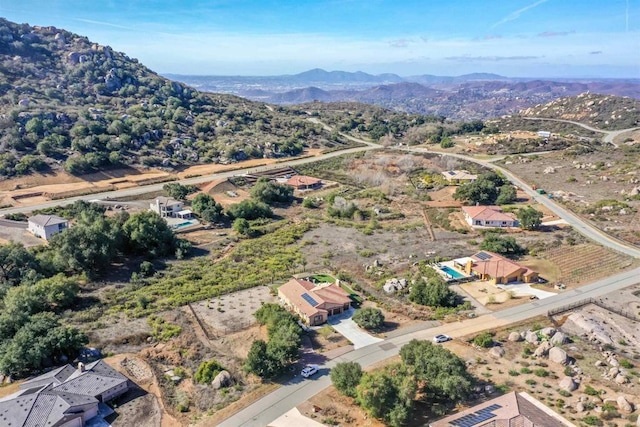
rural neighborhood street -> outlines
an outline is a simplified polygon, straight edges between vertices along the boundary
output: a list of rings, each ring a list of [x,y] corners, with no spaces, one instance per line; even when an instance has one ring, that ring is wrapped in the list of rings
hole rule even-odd
[[[618,146],[614,141],[615,138],[625,133],[640,129],[640,127],[629,128],[620,130],[613,131],[609,131],[600,129],[578,122],[568,120],[549,118],[524,117],[525,120],[548,121],[560,122],[565,123],[573,124],[594,132],[606,134],[604,138],[603,137],[603,142],[612,144],[616,149]]]

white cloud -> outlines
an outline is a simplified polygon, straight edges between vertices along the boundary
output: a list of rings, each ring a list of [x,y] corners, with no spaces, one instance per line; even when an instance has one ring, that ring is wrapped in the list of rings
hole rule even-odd
[[[538,0],[538,1],[520,9],[513,12],[501,20],[495,23],[491,28],[494,28],[507,22],[512,21],[518,19],[521,15],[527,11],[539,6],[540,5],[545,3],[549,0]]]

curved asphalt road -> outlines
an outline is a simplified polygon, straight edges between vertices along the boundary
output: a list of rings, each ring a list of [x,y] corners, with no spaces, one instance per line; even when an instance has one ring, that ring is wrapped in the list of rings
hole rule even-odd
[[[567,123],[576,125],[588,130],[599,133],[605,134],[603,141],[611,144],[618,149],[618,145],[614,141],[615,138],[622,134],[639,129],[640,127],[629,128],[621,130],[609,131],[597,128],[578,122],[568,120],[560,119],[548,118],[528,117],[524,117],[524,119],[528,120],[547,121],[551,121]]]

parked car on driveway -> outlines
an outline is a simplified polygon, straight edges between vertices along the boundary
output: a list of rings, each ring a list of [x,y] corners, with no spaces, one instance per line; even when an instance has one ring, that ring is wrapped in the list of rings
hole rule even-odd
[[[452,339],[450,336],[442,334],[440,334],[435,336],[434,335],[433,341],[436,343],[443,343],[452,340]]]
[[[314,365],[309,365],[302,369],[301,374],[303,377],[307,378],[313,375],[318,372],[318,367]]]

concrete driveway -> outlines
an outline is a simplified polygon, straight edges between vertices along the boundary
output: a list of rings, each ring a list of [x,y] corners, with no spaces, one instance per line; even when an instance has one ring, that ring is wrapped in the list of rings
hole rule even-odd
[[[377,338],[366,332],[357,325],[351,318],[355,311],[352,307],[351,309],[342,314],[330,317],[327,322],[329,324],[339,333],[349,340],[353,345],[355,350],[357,349],[383,341],[381,338]]]
[[[541,299],[551,297],[557,295],[556,293],[545,291],[531,287],[530,284],[524,283],[519,284],[503,285],[498,285],[498,287],[504,290],[509,291],[513,291],[516,296],[529,296],[533,295]]]

